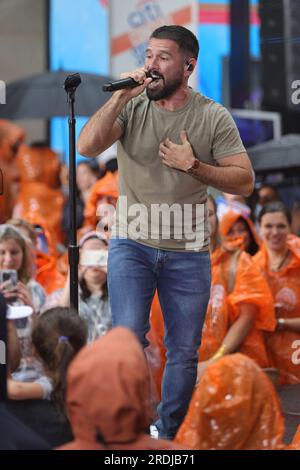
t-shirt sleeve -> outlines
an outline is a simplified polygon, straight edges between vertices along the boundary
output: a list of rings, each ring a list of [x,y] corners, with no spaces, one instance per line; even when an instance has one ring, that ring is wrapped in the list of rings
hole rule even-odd
[[[232,117],[225,107],[219,106],[215,114],[213,121],[213,127],[212,134],[213,138],[212,145],[212,155],[215,160],[218,160],[224,157],[240,153],[246,152],[245,148],[240,137],[239,132],[234,121]]]
[[[120,126],[124,129],[126,129],[127,124],[129,116],[129,112],[131,105],[132,107],[131,101],[125,105],[123,109],[118,116],[116,120]]]

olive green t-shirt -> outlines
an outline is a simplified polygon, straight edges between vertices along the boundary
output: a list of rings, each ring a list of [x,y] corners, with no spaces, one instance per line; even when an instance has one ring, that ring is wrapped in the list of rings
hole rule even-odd
[[[158,106],[155,102],[148,99],[145,92],[128,102],[118,117],[117,122],[125,129],[118,143],[119,189],[116,223],[113,232],[114,236],[129,238],[146,245],[165,250],[184,251],[204,251],[208,249],[209,235],[206,204],[207,196],[207,186],[192,176],[182,171],[165,166],[159,153],[159,144],[167,138],[177,144],[181,144],[180,132],[185,130],[196,158],[205,163],[215,165],[223,157],[240,153],[245,151],[236,126],[229,112],[222,106],[197,92],[191,91],[190,99],[183,107],[174,111],[168,111]]]

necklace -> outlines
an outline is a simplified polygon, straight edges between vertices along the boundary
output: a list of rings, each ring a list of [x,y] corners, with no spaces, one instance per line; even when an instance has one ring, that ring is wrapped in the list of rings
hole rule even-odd
[[[274,272],[276,272],[280,270],[281,269],[288,258],[289,256],[289,251],[288,249],[280,261],[275,266],[274,263],[270,266],[270,270]]]

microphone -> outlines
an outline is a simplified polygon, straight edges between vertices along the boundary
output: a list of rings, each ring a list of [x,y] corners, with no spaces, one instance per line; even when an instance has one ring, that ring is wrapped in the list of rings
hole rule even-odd
[[[122,79],[108,83],[103,85],[102,90],[105,92],[112,92],[123,89],[128,88],[132,88],[142,85],[133,79],[134,78],[129,77],[128,78]],[[152,78],[153,80],[157,80],[161,78],[162,77],[155,72],[153,72],[147,71],[145,74],[147,78]]]

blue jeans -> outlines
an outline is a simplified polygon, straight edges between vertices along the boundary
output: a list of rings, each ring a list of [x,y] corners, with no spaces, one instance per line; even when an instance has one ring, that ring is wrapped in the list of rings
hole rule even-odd
[[[162,400],[158,407],[158,420],[155,424],[158,429],[160,438],[173,439],[186,413],[196,381],[198,356],[198,349],[200,345],[202,329],[210,293],[210,260],[208,252],[178,252],[161,250],[149,247],[132,240],[115,238],[110,241],[108,264],[108,288],[114,326],[123,325],[135,332],[144,347],[148,345],[146,335],[149,329],[149,314],[154,293],[157,288],[164,319],[165,331],[164,342],[167,349],[167,360],[162,382]]]

